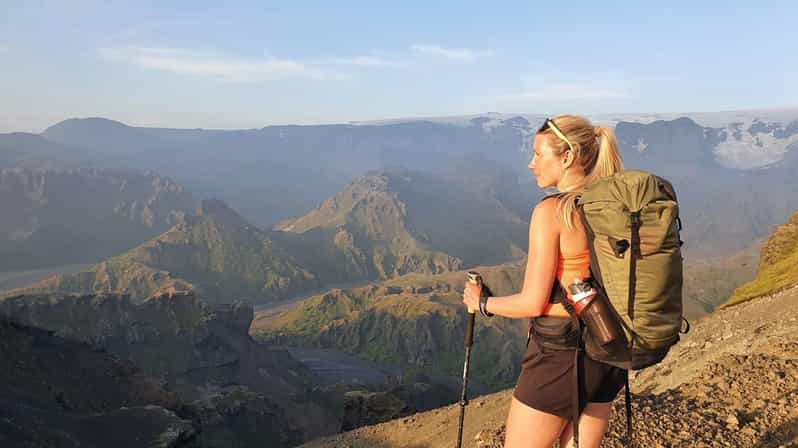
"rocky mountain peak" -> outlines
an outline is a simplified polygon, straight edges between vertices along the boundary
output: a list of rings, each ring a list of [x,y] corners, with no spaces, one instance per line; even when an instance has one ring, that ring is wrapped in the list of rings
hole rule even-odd
[[[244,229],[250,227],[246,220],[230,207],[223,201],[218,199],[207,199],[202,201],[200,206],[197,210],[197,216],[206,218],[225,229],[234,230]]]

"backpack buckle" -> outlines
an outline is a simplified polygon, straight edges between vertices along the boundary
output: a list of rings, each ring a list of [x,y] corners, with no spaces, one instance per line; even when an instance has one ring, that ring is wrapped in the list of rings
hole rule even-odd
[[[630,245],[629,241],[625,239],[619,240],[615,239],[608,235],[608,241],[610,246],[613,251],[614,255],[618,258],[622,258],[625,251],[629,249]]]

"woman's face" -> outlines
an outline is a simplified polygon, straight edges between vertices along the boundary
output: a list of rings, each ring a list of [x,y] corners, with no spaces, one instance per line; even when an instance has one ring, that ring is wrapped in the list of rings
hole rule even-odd
[[[562,155],[555,155],[555,148],[549,144],[551,136],[537,134],[533,144],[533,154],[528,166],[528,169],[533,172],[538,185],[542,189],[556,187],[565,172]]]

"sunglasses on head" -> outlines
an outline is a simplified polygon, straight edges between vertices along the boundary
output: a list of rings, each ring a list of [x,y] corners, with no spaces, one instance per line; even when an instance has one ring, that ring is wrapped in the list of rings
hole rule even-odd
[[[572,145],[563,132],[559,129],[551,118],[547,118],[538,130],[537,133],[541,133],[550,128],[554,134],[560,139],[566,143],[573,152]]]

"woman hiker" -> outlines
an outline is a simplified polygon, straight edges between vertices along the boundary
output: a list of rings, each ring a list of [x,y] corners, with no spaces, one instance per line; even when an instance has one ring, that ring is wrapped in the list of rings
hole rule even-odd
[[[518,294],[483,299],[483,312],[511,318],[538,318],[571,320],[569,313],[561,303],[551,303],[552,287],[556,280],[566,292],[569,283],[590,277],[588,240],[575,205],[579,193],[596,180],[623,170],[623,164],[612,129],[595,127],[585,117],[562,115],[546,120],[535,136],[532,157],[528,167],[533,172],[540,189],[556,188],[560,194],[541,201],[533,210],[530,222],[528,256],[522,289]],[[560,447],[573,447],[574,371],[574,351],[551,349],[543,346],[544,339],[531,330],[527,350],[523,358],[521,373],[515,387],[506,422],[505,448],[523,448],[550,447],[559,439]],[[579,352],[579,448],[598,448],[608,425],[612,402],[624,384],[624,371],[593,360]],[[471,309],[480,309],[480,288],[466,281],[463,302]]]

